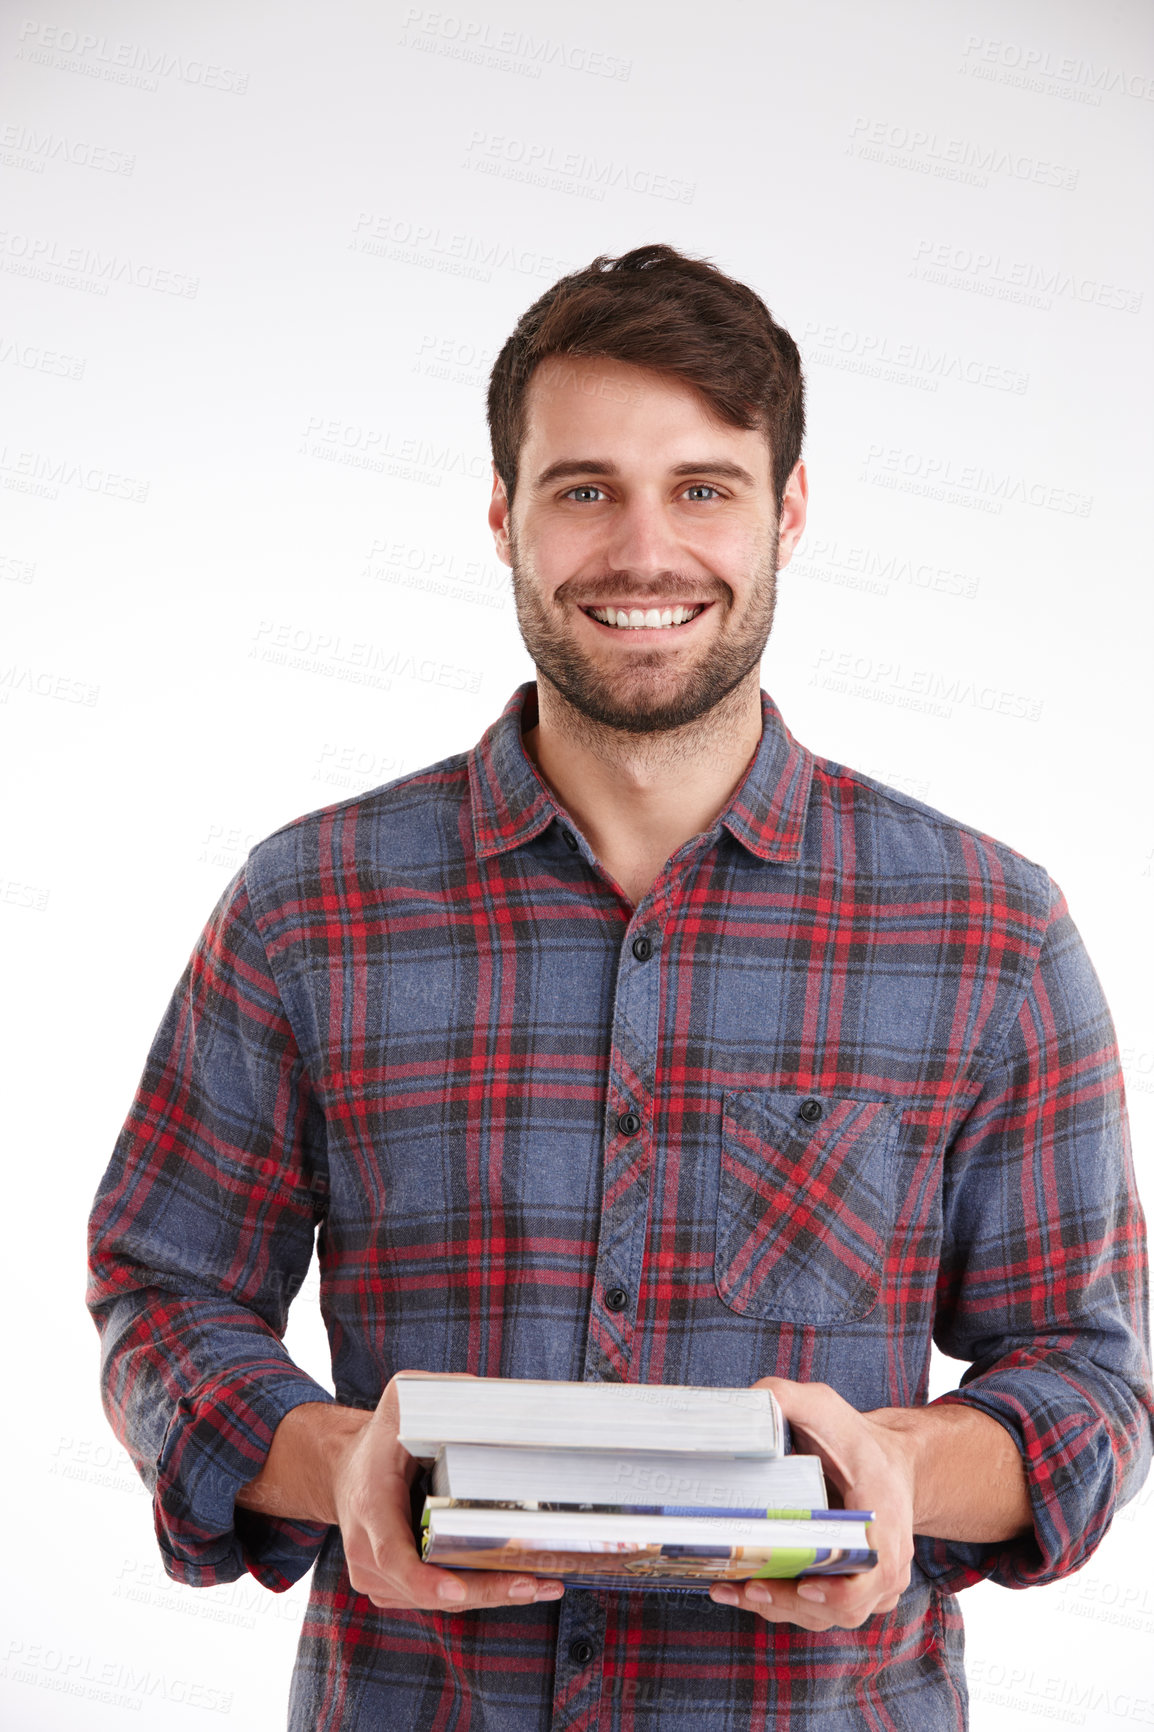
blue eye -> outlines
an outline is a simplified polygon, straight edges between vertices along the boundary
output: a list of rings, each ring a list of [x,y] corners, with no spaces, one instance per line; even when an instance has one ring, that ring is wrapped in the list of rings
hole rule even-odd
[[[580,485],[569,490],[566,497],[574,498],[582,496],[582,502],[592,496],[601,494],[601,489],[591,485]]]
[[[705,494],[711,494],[715,496],[719,496],[719,490],[709,484],[693,484],[686,490],[687,494],[695,496],[701,496]]]

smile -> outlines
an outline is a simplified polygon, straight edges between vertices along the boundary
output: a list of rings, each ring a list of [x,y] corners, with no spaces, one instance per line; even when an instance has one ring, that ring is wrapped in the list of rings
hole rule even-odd
[[[605,625],[622,630],[669,629],[689,623],[701,613],[707,604],[698,604],[693,606],[678,605],[674,607],[642,609],[587,608],[583,610],[588,616]]]

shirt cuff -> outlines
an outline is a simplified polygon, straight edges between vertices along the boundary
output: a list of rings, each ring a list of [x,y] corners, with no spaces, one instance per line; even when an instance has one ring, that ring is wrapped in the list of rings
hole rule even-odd
[[[233,1582],[248,1572],[272,1591],[283,1591],[303,1576],[315,1561],[328,1529],[325,1524],[275,1517],[235,1506],[236,1493],[260,1472],[280,1420],[297,1405],[316,1402],[333,1403],[333,1396],[296,1367],[286,1372],[283,1359],[213,1378],[178,1400],[159,1455],[153,1501],[155,1529],[166,1572],[173,1580],[196,1587]]]
[[[1107,1424],[1093,1403],[1056,1371],[995,1369],[932,1404],[967,1405],[987,1414],[1009,1431],[1021,1453],[1033,1518],[1033,1530],[1008,1540],[985,1544],[915,1537],[918,1565],[939,1589],[954,1592],[985,1578],[1015,1589],[1052,1582],[1085,1564],[1109,1526],[1118,1500],[1118,1465]]]

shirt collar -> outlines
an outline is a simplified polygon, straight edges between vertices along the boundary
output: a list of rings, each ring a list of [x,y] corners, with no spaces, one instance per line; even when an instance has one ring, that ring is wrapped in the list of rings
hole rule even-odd
[[[538,835],[554,820],[568,818],[525,751],[521,736],[523,722],[536,714],[536,683],[530,680],[516,689],[499,718],[489,727],[468,758],[475,845],[478,857],[487,858],[516,847]],[[723,824],[753,855],[765,861],[786,862],[798,859],[814,761],[812,755],[792,738],[770,696],[762,690],[762,735],[748,771],[710,833],[715,834]]]

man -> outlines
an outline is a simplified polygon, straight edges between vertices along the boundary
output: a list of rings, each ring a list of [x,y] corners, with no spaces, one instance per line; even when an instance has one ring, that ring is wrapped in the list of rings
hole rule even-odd
[[[1111,1021],[1060,893],[1043,870],[1002,845],[799,746],[758,682],[776,583],[805,526],[802,383],[796,347],[749,289],[667,247],[649,246],[563,279],[526,313],[495,364],[489,402],[496,469],[489,519],[536,670],[474,750],[290,824],[256,848],[219,903],[169,1008],[94,1212],[91,1303],[103,1336],[107,1411],[154,1491],[158,1536],[170,1575],[196,1585],[253,1574],[283,1589],[319,1556],[292,1689],[291,1726],[303,1728],[961,1728],[967,1712],[956,1589],[984,1577],[1023,1587],[1082,1564],[1144,1472],[1151,1451],[1141,1234]],[[416,1466],[398,1446],[392,1374],[403,1368],[495,1375],[771,1387],[847,1502],[877,1510],[878,1568],[852,1579],[714,1586],[706,1595],[581,1591],[529,1577],[457,1575],[419,1563],[410,1508]],[[317,1229],[337,1402],[290,1362],[279,1339]],[[970,1364],[961,1390],[926,1406],[930,1339]]]

